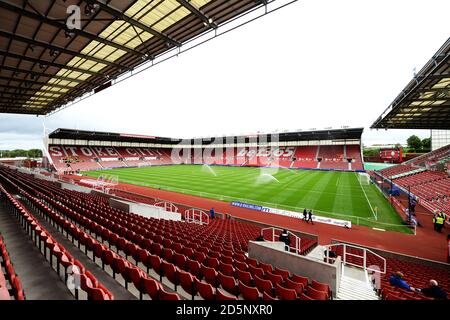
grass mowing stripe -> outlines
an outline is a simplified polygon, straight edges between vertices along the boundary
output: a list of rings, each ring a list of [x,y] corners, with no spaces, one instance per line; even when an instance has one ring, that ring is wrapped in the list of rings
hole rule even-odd
[[[376,205],[379,210],[377,227],[383,223],[400,223],[401,219],[390,206],[386,199],[370,186],[364,189],[354,173],[331,171],[303,170],[245,167],[219,166],[212,166],[207,169],[201,165],[175,165],[171,166],[155,166],[136,168],[126,168],[89,172],[85,174],[95,177],[105,174],[117,175],[120,181],[138,185],[148,186],[225,201],[241,200],[246,202],[294,211],[301,211],[306,207],[332,217],[339,216],[342,220],[346,217],[354,222],[360,220],[361,224],[369,225],[373,224],[368,219],[371,215],[372,205]],[[280,182],[275,182],[267,175],[268,181],[259,179],[263,173],[270,174]]]

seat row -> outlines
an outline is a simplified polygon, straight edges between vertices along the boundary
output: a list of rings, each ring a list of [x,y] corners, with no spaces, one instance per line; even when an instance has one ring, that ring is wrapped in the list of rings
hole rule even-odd
[[[25,300],[25,294],[20,280],[18,275],[16,274],[8,252],[3,238],[1,234],[0,235],[0,293],[0,300],[10,300],[11,296],[16,300]]]
[[[75,244],[90,258],[97,263],[96,258],[100,258],[102,269],[106,271],[106,266],[110,266],[111,275],[115,280],[118,274],[125,280],[124,285],[128,290],[128,283],[133,283],[140,293],[141,300],[144,294],[148,294],[152,300],[181,300],[177,294],[165,291],[163,287],[156,281],[147,276],[141,269],[131,263],[121,256],[99,242],[90,235],[86,233],[71,222],[57,213],[56,211],[51,209],[40,200],[31,196],[22,190],[21,193],[32,208],[41,215],[59,231]],[[95,277],[80,264],[76,263],[78,269],[80,274],[79,285],[81,289],[88,292],[88,296],[94,300],[102,300],[98,290],[92,289],[98,287],[104,291],[108,290],[96,280]],[[113,298],[111,294],[110,298]]]
[[[87,299],[96,300],[112,300],[113,296],[102,284],[97,281],[93,275],[89,273],[79,261],[73,258],[65,248],[56,240],[52,236],[26,208],[17,200],[0,184],[0,190],[3,200],[6,201],[8,209],[14,214],[40,251],[53,268],[68,286],[69,289],[76,299],[81,299],[80,291],[84,292]],[[79,282],[86,284],[85,286],[78,287]],[[63,270],[63,274],[61,276],[61,270]]]

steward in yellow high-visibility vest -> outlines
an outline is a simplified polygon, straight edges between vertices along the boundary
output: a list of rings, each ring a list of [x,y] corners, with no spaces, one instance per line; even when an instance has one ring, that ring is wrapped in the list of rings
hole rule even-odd
[[[441,232],[442,229],[444,225],[444,218],[442,216],[438,216],[434,219],[436,219],[437,231]]]

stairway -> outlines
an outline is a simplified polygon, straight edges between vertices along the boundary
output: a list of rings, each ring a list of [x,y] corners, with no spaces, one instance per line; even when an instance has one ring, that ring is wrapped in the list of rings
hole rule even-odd
[[[314,249],[307,254],[307,257],[312,258],[319,261],[323,261],[324,257],[325,246],[317,245]]]
[[[379,300],[379,299],[370,283],[369,279],[366,272],[362,269],[345,266],[343,268],[339,289],[335,300]]]

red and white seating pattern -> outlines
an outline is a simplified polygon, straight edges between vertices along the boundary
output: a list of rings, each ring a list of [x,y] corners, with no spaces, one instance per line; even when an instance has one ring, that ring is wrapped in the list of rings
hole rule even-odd
[[[450,144],[445,146],[428,153],[405,162],[406,164],[421,165],[433,165],[443,159],[447,159],[450,158]]]
[[[85,146],[64,146],[50,145],[49,150],[50,157],[57,171],[98,170],[104,168],[110,168],[155,165],[165,165],[185,163],[243,166],[270,166],[290,168],[318,168],[317,154],[318,146],[306,146],[270,148],[236,148],[224,150],[218,150],[211,148],[206,148],[202,150],[194,150],[154,148],[99,147]],[[344,146],[321,146],[319,155],[322,159],[321,168],[349,170],[349,166],[343,151]],[[362,161],[360,151],[360,146],[352,145],[347,147],[349,151],[347,158],[354,159],[351,169],[356,170],[362,169]],[[67,164],[63,161],[70,162]]]
[[[394,176],[412,171],[416,169],[418,169],[409,164],[402,164],[400,165],[399,165],[387,168],[380,170],[380,173],[384,176],[388,178]]]

